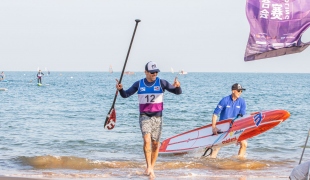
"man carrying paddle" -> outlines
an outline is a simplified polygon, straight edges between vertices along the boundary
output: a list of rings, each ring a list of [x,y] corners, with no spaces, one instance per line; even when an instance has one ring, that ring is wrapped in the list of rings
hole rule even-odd
[[[220,131],[216,126],[216,122],[218,118],[218,114],[220,114],[220,116],[219,121],[227,119],[234,119],[238,117],[239,116],[243,117],[241,116],[245,115],[246,109],[246,104],[244,99],[240,97],[242,92],[246,90],[240,84],[236,83],[232,85],[232,94],[223,98],[218,104],[214,111],[212,118],[212,130],[213,134],[217,135],[219,130]],[[247,146],[247,142],[248,141],[244,140],[240,142],[240,147],[239,151],[238,156],[243,157],[244,157],[246,150]],[[211,158],[216,158],[220,148],[214,148],[212,154],[211,153]]]
[[[145,73],[146,77],[142,79],[137,81],[127,90],[123,90],[122,84],[119,84],[117,78],[116,80],[117,82],[116,87],[120,94],[123,98],[127,98],[132,95],[138,92],[139,109],[140,111],[139,122],[142,135],[144,142],[143,148],[147,166],[145,173],[151,177],[149,178],[155,178],[154,169],[159,150],[160,143],[159,143],[162,131],[162,122],[163,100],[163,94],[165,90],[178,95],[182,93],[179,81],[175,78],[173,85],[165,80],[161,79],[157,76],[160,71],[157,67],[157,63],[151,61],[146,64],[145,69]]]

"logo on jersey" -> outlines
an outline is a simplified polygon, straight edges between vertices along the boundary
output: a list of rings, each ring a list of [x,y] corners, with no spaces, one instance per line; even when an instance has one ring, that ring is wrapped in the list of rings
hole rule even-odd
[[[145,87],[140,87],[140,91],[145,91],[146,90]]]
[[[159,91],[160,89],[160,87],[158,86],[154,86],[154,91]]]

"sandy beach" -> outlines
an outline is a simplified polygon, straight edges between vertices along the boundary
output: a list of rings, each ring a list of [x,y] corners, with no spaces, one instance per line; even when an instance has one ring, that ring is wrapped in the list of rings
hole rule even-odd
[[[41,180],[46,178],[31,178],[17,177],[12,177],[4,176],[0,176],[0,180]]]
[[[195,177],[191,178],[187,177],[160,177],[154,178],[158,180],[177,179],[195,179],[200,180],[198,179],[209,180],[281,180],[288,179],[288,177],[266,177],[268,176],[262,177],[251,177],[241,176],[237,177],[225,176],[212,176],[208,177]],[[112,178],[34,178],[22,177],[4,176],[0,176],[0,180],[50,180],[54,179],[63,180],[68,180],[81,179],[86,180],[95,179],[93,180],[100,179],[138,179],[133,177],[131,178],[126,177]],[[148,179],[146,176],[145,177],[137,178],[140,179]]]

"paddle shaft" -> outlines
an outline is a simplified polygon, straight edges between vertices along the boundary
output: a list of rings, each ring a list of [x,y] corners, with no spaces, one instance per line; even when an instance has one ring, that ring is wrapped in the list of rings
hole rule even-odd
[[[307,144],[310,132],[310,128],[308,131],[308,133],[305,143],[302,153],[299,163],[300,165],[302,160],[302,159],[305,149],[305,148]]]
[[[211,146],[212,147],[206,148],[206,149],[203,155],[201,156],[208,156],[212,154],[213,150],[214,149],[212,149],[215,143],[217,143],[218,140],[225,134],[224,138],[225,137],[231,132],[231,129],[235,120],[240,116],[242,117],[243,116],[242,114],[238,114],[230,123],[230,125],[229,129],[225,132],[218,131],[217,133],[220,134],[221,132],[221,135],[215,140]],[[208,155],[207,152],[210,151],[210,152]]]
[[[134,31],[132,37],[129,48],[127,54],[123,67],[120,78],[118,83],[120,84],[121,83],[124,72],[128,59],[132,45],[135,35],[137,27],[139,22],[141,22],[141,20],[137,19],[135,21],[136,23]],[[118,90],[116,90],[116,91],[113,102],[108,114],[109,115],[114,107],[118,93]],[[107,116],[105,123],[105,126],[109,117]]]
[[[137,19],[135,20],[136,22],[135,28],[134,30],[130,44],[127,54],[123,67],[121,75],[118,83],[120,84],[122,80],[124,72],[128,59],[131,49],[132,45],[135,35],[138,24],[141,20]],[[117,89],[115,95],[114,100],[112,106],[111,110],[112,109],[113,109],[115,104],[118,93],[118,91]]]

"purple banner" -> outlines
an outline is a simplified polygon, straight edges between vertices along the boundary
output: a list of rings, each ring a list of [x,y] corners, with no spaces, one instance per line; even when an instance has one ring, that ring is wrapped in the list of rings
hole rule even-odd
[[[250,61],[259,59],[275,57],[283,55],[297,53],[302,51],[310,45],[310,42],[305,43],[301,41],[302,32],[305,32],[310,25],[310,0],[247,0],[246,9],[246,13],[250,26],[250,33],[244,59],[246,61]]]

